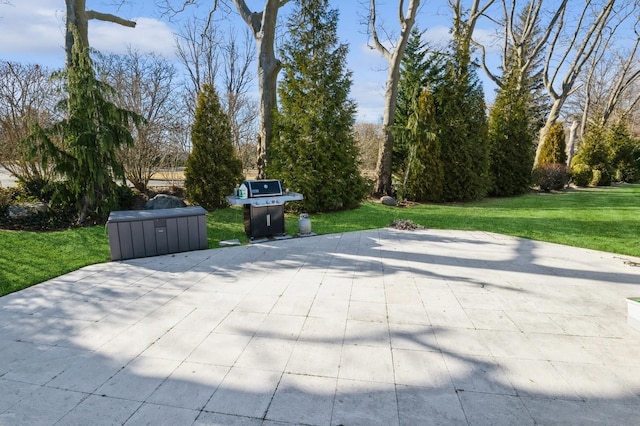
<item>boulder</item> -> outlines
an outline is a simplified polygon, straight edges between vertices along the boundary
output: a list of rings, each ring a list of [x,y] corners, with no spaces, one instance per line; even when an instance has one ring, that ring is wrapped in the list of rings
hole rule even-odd
[[[16,205],[12,205],[8,207],[8,214],[9,218],[14,219],[22,219],[34,216],[41,213],[46,213],[48,209],[46,203],[40,202],[34,202],[32,203],[24,203]]]
[[[145,205],[145,209],[163,209],[174,208],[187,207],[183,200],[175,196],[164,194],[158,194],[153,198],[147,201]]]
[[[383,205],[392,206],[396,206],[397,204],[397,202],[395,198],[390,196],[385,196],[381,197],[380,201]]]

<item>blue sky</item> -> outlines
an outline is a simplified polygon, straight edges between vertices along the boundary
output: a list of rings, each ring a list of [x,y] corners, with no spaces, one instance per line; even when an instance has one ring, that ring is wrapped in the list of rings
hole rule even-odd
[[[0,59],[25,62],[34,62],[56,68],[64,65],[64,0],[10,0],[12,5],[0,5]],[[89,34],[91,46],[101,51],[124,52],[129,45],[142,52],[153,51],[170,58],[175,58],[173,31],[177,24],[162,16],[155,4],[157,0],[130,0],[117,11],[112,7],[114,0],[87,0],[87,8],[105,12],[115,12],[122,17],[137,21],[137,27],[132,29],[97,21],[90,21]],[[363,6],[361,0],[333,0],[340,12],[339,35],[342,41],[350,45],[348,68],[354,73],[351,95],[359,106],[358,121],[377,122],[381,120],[384,102],[383,95],[386,76],[386,62],[378,52],[367,47],[367,35],[361,16],[366,13],[367,0]],[[446,42],[451,15],[446,0],[424,2],[417,20],[421,29],[428,29],[426,37],[437,44]],[[394,39],[398,35],[397,0],[378,0],[379,21],[384,22]],[[189,9],[188,13],[206,14],[213,0],[202,0],[200,8]],[[234,12],[228,19],[228,23],[244,31],[245,25]],[[264,0],[247,0],[249,7],[256,10],[262,8]],[[283,19],[292,7],[290,3],[280,12]]]

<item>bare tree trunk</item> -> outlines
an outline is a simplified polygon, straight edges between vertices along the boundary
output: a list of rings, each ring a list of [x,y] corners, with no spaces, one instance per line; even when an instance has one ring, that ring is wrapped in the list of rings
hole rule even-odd
[[[567,145],[567,170],[571,170],[571,163],[576,149],[577,131],[579,126],[579,122],[573,120],[570,130],[570,134],[569,139]]]
[[[404,0],[399,0],[398,13],[401,30],[393,52],[389,51],[380,41],[376,24],[376,9],[375,0],[370,1],[369,30],[372,37],[373,47],[379,51],[387,60],[389,64],[385,93],[385,104],[383,118],[383,129],[385,136],[381,142],[376,169],[376,176],[377,180],[375,190],[376,195],[392,195],[392,163],[393,141],[392,128],[394,124],[401,62],[417,13],[421,0],[410,0],[405,15],[404,6]]]
[[[258,160],[259,167],[258,174],[259,179],[265,177],[264,167],[268,161],[269,146],[273,136],[273,113],[277,105],[276,99],[277,89],[277,75],[281,68],[281,64],[275,55],[275,39],[278,10],[290,0],[265,0],[264,10],[260,12],[251,12],[247,6],[245,0],[234,0],[238,12],[252,31],[256,41],[258,56],[258,83],[260,102],[258,143],[260,144],[259,151],[261,156]]]

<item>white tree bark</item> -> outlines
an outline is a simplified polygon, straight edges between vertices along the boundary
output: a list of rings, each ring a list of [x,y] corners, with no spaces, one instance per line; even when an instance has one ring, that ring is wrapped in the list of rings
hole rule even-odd
[[[375,0],[371,0],[370,6],[369,27],[373,45],[372,47],[379,51],[389,63],[385,92],[385,103],[383,117],[383,128],[386,136],[380,145],[376,170],[377,181],[375,191],[379,195],[390,195],[392,191],[392,160],[393,142],[392,127],[394,123],[401,61],[404,54],[421,0],[409,0],[405,14],[404,0],[399,0],[398,9],[398,17],[400,25],[400,35],[396,41],[395,48],[391,50],[384,46],[379,37],[376,21],[376,5]]]
[[[253,33],[256,41],[258,60],[258,84],[260,101],[259,102],[259,127],[258,142],[259,146],[258,171],[258,178],[266,177],[264,171],[268,158],[269,146],[273,136],[273,113],[277,105],[276,97],[277,93],[277,77],[282,65],[275,55],[275,39],[278,10],[290,0],[265,0],[264,10],[260,12],[251,12],[247,6],[245,0],[233,0],[238,12]]]
[[[572,160],[574,156],[576,148],[576,142],[578,138],[577,130],[579,126],[579,122],[573,120],[570,130],[570,134],[569,139],[567,145],[567,170],[570,170],[571,166]]]

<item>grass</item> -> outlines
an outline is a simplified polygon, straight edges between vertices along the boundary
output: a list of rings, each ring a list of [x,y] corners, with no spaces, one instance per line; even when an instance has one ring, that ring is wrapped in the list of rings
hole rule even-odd
[[[417,205],[409,207],[393,208],[369,202],[354,210],[325,214],[311,215],[313,231],[319,234],[336,233],[385,227],[397,219],[407,219],[428,228],[470,230],[480,230],[640,257],[640,185],[620,185],[615,187],[581,189],[551,194],[535,193],[517,197],[500,199],[486,199],[480,202],[442,205]],[[16,231],[0,231],[0,296],[7,294],[94,263],[109,261],[108,237],[103,226],[94,227],[43,233]],[[235,207],[212,212],[207,215],[208,243],[210,248],[219,247],[219,241],[238,238],[244,243],[248,241],[243,230],[243,213],[241,208]],[[297,231],[297,215],[287,215],[287,233],[294,235]]]

